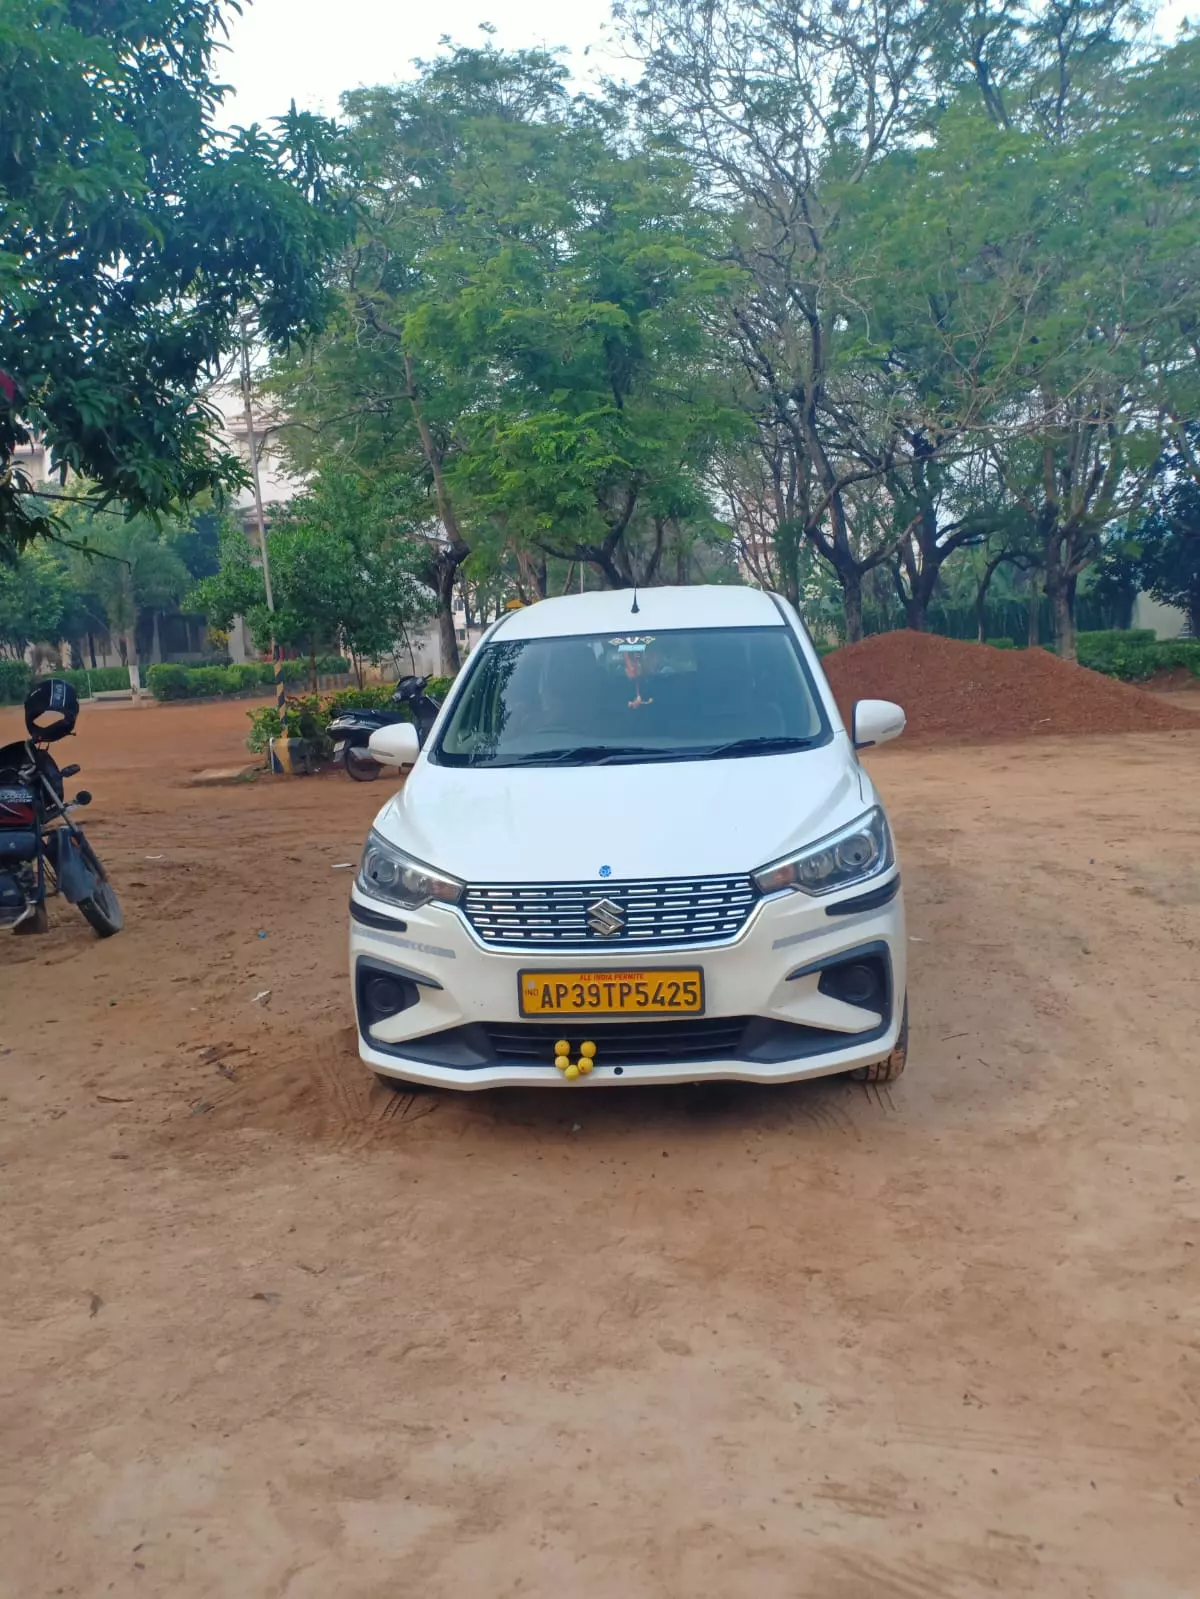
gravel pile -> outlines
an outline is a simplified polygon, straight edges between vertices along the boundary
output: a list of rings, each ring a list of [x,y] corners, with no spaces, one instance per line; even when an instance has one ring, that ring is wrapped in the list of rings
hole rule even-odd
[[[878,635],[834,651],[823,663],[848,727],[853,701],[865,698],[891,699],[905,708],[908,736],[943,741],[963,741],[1044,734],[1114,733],[1198,729],[1196,714],[1169,704],[1140,689],[1064,661],[1042,649],[1007,650],[907,630]]]

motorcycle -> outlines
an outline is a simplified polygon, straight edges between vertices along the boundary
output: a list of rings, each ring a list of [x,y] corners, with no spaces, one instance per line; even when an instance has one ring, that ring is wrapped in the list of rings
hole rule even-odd
[[[382,727],[410,719],[416,726],[419,740],[423,744],[441,708],[440,702],[426,693],[427,677],[406,676],[397,683],[392,699],[397,709],[346,709],[328,725],[327,732],[332,741],[335,761],[344,766],[348,776],[357,781],[373,781],[380,776],[383,767],[367,753],[371,733]]]
[[[62,680],[46,679],[33,689],[23,704],[27,738],[0,747],[0,926],[19,933],[40,933],[48,931],[47,898],[58,893],[78,908],[100,938],[120,932],[124,922],[119,901],[99,860],[71,812],[92,802],[90,792],[81,789],[70,802],[65,799],[64,781],[80,772],[78,764],[58,767],[47,746],[73,732],[80,704],[73,688]]]

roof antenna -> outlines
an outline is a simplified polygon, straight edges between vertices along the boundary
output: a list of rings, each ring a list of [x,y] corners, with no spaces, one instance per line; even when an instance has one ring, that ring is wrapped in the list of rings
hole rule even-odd
[[[631,610],[631,614],[639,614],[640,609],[638,604],[637,591],[637,587],[635,582],[633,589],[633,600]]]

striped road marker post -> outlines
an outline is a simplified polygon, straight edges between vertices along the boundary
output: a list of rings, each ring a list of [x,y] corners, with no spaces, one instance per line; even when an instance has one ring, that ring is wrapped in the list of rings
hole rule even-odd
[[[291,774],[294,770],[289,748],[289,740],[286,722],[286,687],[282,669],[283,663],[281,650],[277,643],[272,644],[272,656],[276,701],[281,735],[269,740],[270,767],[273,772],[280,774]]]

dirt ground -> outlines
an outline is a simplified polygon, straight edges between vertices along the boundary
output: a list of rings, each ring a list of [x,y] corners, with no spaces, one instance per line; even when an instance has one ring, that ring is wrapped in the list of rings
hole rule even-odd
[[[71,753],[96,797],[88,827],[123,896],[128,930],[102,944],[74,911],[58,907],[49,937],[0,942],[0,1164],[5,1262],[0,1300],[0,1595],[167,1599],[419,1599],[1191,1599],[1200,1592],[1200,1168],[1196,1159],[1200,990],[1200,718],[1196,732],[879,752],[871,761],[899,832],[913,940],[911,1067],[889,1091],[849,1085],[408,1097],[385,1093],[357,1064],[345,976],[346,870],[386,789],[315,777],[205,790],[184,786],[187,772],[238,761],[245,707],[85,708]]]

